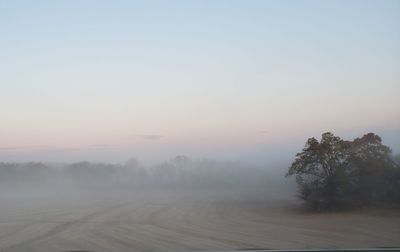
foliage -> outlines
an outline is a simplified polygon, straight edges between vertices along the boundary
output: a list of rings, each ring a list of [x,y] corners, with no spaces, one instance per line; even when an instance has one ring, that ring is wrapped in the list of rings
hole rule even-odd
[[[378,135],[371,133],[365,135],[352,141],[345,141],[329,132],[323,134],[320,141],[314,138],[308,139],[305,146],[301,152],[297,154],[295,160],[290,167],[286,176],[291,176],[295,174],[299,192],[299,197],[304,200],[309,206],[317,210],[332,209],[357,205],[359,206],[379,202],[387,202],[398,201],[400,197],[400,169],[393,159],[390,148],[382,144],[382,140]]]

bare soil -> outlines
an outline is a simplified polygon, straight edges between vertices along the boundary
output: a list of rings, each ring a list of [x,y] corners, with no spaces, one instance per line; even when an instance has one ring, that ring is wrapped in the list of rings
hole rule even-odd
[[[400,246],[400,210],[360,210],[336,213],[311,213],[302,209],[298,201],[294,199],[280,200],[276,198],[268,199],[243,195],[236,197],[234,192],[229,195],[213,192],[201,193],[157,191],[115,194],[87,194],[34,197],[4,198],[0,200],[0,251],[157,251],[264,249],[329,248],[348,248],[394,246]]]

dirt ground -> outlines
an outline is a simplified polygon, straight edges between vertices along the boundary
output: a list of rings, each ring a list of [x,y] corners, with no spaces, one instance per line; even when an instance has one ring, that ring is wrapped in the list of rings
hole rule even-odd
[[[160,191],[156,192],[144,192],[109,194],[89,194],[30,197],[12,197],[0,198],[0,251],[72,251],[76,250],[103,251],[148,251],[219,250],[256,249],[332,248],[347,248],[393,246],[400,246],[400,211],[392,210],[361,210],[337,213],[311,213],[303,210],[296,199],[286,199],[255,197],[244,194],[209,192],[178,192]]]

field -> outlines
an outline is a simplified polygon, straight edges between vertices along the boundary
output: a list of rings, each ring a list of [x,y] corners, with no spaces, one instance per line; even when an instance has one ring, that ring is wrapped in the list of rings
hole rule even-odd
[[[359,210],[350,212],[315,214],[303,210],[296,199],[288,197],[283,199],[271,195],[264,197],[269,192],[223,192],[219,191],[183,192],[161,190],[157,191],[112,193],[48,194],[38,196],[2,197],[0,205],[0,251],[129,251],[138,250],[142,251],[230,250],[258,248],[268,249],[321,248],[346,248],[400,245],[400,212],[393,210]]]

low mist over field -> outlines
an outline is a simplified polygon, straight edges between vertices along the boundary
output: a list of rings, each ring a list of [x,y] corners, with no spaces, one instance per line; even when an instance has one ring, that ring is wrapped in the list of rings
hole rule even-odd
[[[129,159],[124,165],[102,163],[80,162],[68,164],[43,163],[39,162],[17,163],[0,163],[0,185],[2,189],[2,196],[9,194],[28,192],[28,194],[36,191],[53,194],[67,192],[106,190],[155,190],[159,189],[178,190],[228,190],[245,191],[268,188],[272,191],[278,191],[282,194],[289,191],[293,194],[294,185],[293,180],[284,180],[286,171],[285,167],[267,170],[263,167],[238,162],[220,161],[214,161],[206,159],[195,160],[185,156],[176,156],[168,161],[150,166],[141,165],[136,159]]]
[[[396,0],[267,0],[210,0],[192,1],[172,0],[52,1],[0,0],[0,252],[45,252],[218,251],[280,249],[314,249],[400,247],[400,1]]]
[[[82,162],[67,164],[29,163],[0,163],[0,250],[5,251],[137,251],[171,250],[176,251],[199,250],[213,250],[313,248],[344,248],[390,246],[397,246],[400,229],[400,216],[398,211],[393,209],[369,209],[332,213],[310,213],[296,197],[295,180],[283,178],[287,167],[268,169],[238,162],[225,162],[206,160],[194,160],[184,156],[178,156],[165,162],[152,166],[144,166],[132,159],[122,165]]]

